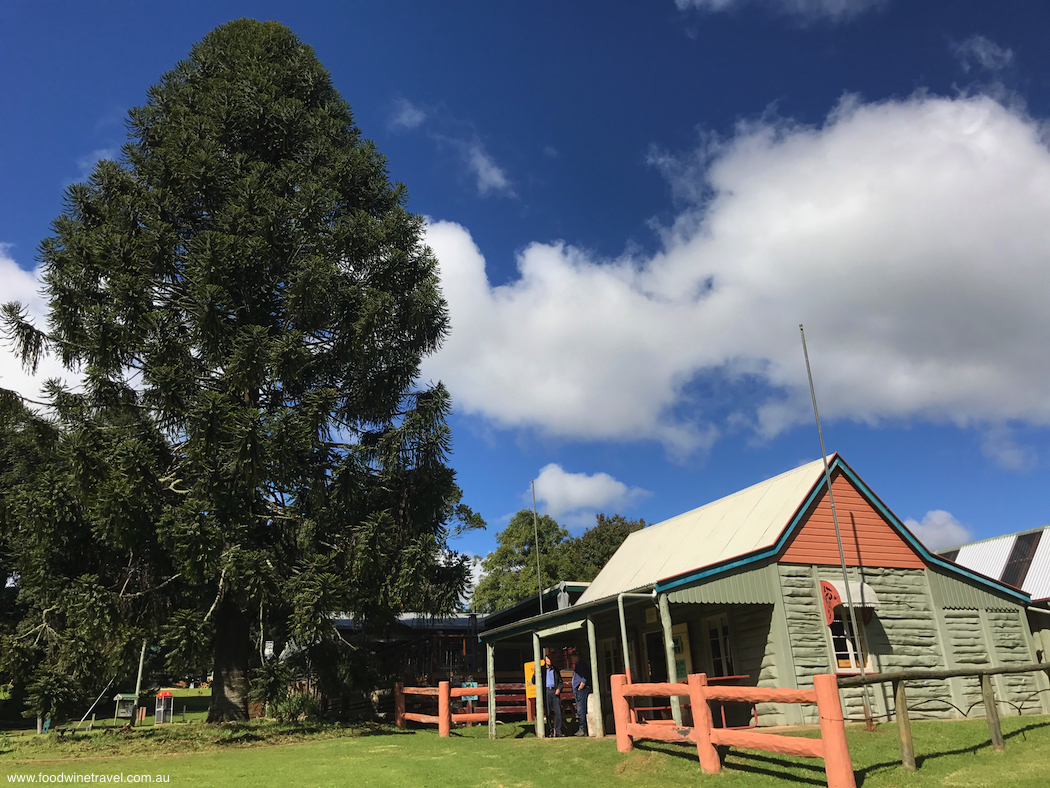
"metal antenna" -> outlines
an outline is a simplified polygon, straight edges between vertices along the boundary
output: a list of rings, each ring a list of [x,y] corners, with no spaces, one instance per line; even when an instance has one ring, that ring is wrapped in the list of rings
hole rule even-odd
[[[540,570],[540,547],[538,537],[538,518],[536,509],[535,480],[531,479],[533,504],[534,526],[535,546],[537,569],[538,597],[539,601],[539,615],[543,614],[542,582]]]
[[[862,635],[858,625],[855,609],[853,605],[847,568],[833,494],[829,465],[822,434],[813,379],[804,332],[803,324],[799,324],[814,412],[822,455],[826,482],[840,559],[848,609],[853,632],[857,640],[858,660],[861,677],[865,677],[865,653],[861,651],[862,643]],[[863,702],[865,717],[869,730],[873,728],[869,705],[866,684],[863,690]]]

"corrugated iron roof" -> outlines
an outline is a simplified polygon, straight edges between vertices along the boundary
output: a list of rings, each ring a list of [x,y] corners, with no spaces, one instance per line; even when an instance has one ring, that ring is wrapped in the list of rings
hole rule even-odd
[[[656,581],[729,560],[773,545],[812,489],[822,478],[824,471],[822,459],[799,467],[696,509],[631,534],[602,570],[579,600],[581,604],[652,585]]]
[[[1050,525],[1015,533],[998,536],[948,549],[937,551],[942,554],[958,549],[958,554],[954,560],[957,564],[997,580],[1001,580],[1015,542],[1019,536],[1050,529]],[[1044,600],[1050,598],[1050,535],[1045,535],[1040,540],[1022,585],[1022,590],[1030,595],[1033,600]]]
[[[1024,590],[1032,596],[1033,600],[1045,600],[1050,598],[1050,534],[1044,534],[1036,550],[1024,584]],[[1050,530],[1050,526],[1044,526],[1044,530]]]
[[[1011,534],[995,539],[986,540],[960,547],[954,562],[992,578],[1000,579],[1017,535]]]

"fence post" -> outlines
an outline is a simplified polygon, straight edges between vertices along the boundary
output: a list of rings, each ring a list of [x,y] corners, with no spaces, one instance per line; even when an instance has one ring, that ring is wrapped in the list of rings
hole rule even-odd
[[[496,727],[496,684],[494,662],[494,645],[491,643],[486,643],[486,663],[488,694],[487,699],[487,707],[489,716],[488,721],[488,728],[489,738],[493,739],[497,738]]]
[[[633,746],[632,740],[627,731],[627,726],[629,722],[629,711],[628,702],[624,694],[624,689],[626,678],[624,674],[616,674],[611,676],[612,702],[616,728],[617,750],[622,753],[627,753],[631,751]]]
[[[451,722],[450,699],[450,683],[446,681],[439,682],[438,703],[438,721],[439,735],[447,738],[450,734]]]
[[[1005,742],[1003,736],[990,675],[983,672],[981,679],[982,696],[993,749],[1001,752],[1005,750]]]
[[[711,740],[711,733],[713,726],[711,710],[705,691],[707,684],[706,674],[701,673],[688,675],[688,683],[693,721],[693,728],[700,764],[705,774],[716,774],[720,772],[721,766],[721,759],[717,750]]]
[[[824,759],[828,788],[857,788],[845,732],[843,713],[838,688],[837,677],[833,674],[816,674],[813,678],[816,695],[821,734],[825,750]]]
[[[914,746],[907,703],[905,687],[905,681],[901,680],[892,681],[895,705],[895,714],[898,727],[902,764],[906,770],[913,771],[917,769],[916,764]]]
[[[403,682],[396,682],[394,689],[395,717],[395,726],[399,728],[405,728],[405,698],[403,690],[404,685]]]

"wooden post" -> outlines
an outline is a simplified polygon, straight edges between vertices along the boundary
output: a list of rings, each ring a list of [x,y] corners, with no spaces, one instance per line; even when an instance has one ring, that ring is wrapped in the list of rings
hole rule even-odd
[[[487,703],[488,713],[488,726],[490,739],[497,739],[496,728],[496,684],[494,664],[494,644],[486,643],[486,662],[488,693]]]
[[[406,727],[405,714],[405,698],[403,690],[403,682],[396,682],[394,690],[395,712],[395,726],[402,729]]]
[[[592,618],[587,616],[587,628],[591,673],[591,691],[590,703],[594,708],[595,725],[588,727],[588,731],[591,736],[601,738],[605,736],[604,723],[604,714],[602,705],[601,690],[598,668],[598,657],[595,626]]]
[[[688,681],[693,721],[693,728],[701,767],[705,774],[718,774],[721,769],[721,760],[718,752],[711,739],[713,724],[711,709],[706,696],[705,689],[707,685],[707,678],[705,673],[689,675]]]
[[[615,720],[617,748],[620,753],[629,753],[633,746],[631,737],[628,733],[627,728],[630,718],[628,702],[624,694],[624,688],[626,681],[626,676],[622,674],[611,675],[612,702]]]
[[[680,677],[677,674],[677,665],[675,656],[672,632],[672,624],[667,593],[659,594],[658,604],[663,633],[663,637],[665,649],[665,659],[667,667],[668,683],[676,683]],[[678,728],[682,726],[681,704],[679,696],[671,696],[670,702],[673,721]]]
[[[450,698],[450,683],[446,681],[439,682],[438,703],[438,721],[439,735],[442,737],[449,737],[451,725]]]
[[[991,681],[991,675],[982,673],[981,678],[982,695],[993,749],[1000,752],[1005,751],[1005,743],[1001,729],[1000,721]]]
[[[905,684],[903,680],[892,681],[895,706],[895,714],[898,727],[902,764],[906,770],[913,771],[917,769],[916,765],[914,747],[906,696]]]
[[[533,636],[534,678],[536,690],[536,711],[534,727],[536,737],[541,739],[546,737],[545,694],[545,685],[541,680],[542,660],[539,636],[534,631]]]
[[[838,689],[837,678],[834,674],[818,674],[813,677],[816,694],[821,733],[825,751],[824,759],[828,788],[857,788],[845,732],[843,713]]]

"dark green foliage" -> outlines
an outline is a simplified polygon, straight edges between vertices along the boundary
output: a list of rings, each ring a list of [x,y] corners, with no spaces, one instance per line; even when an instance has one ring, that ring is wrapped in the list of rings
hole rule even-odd
[[[644,519],[630,520],[619,514],[608,516],[600,512],[596,517],[596,524],[586,530],[582,536],[571,538],[560,549],[565,553],[568,566],[572,568],[572,576],[563,579],[585,582],[593,580],[629,535],[647,526]]]
[[[498,547],[483,560],[482,565],[485,575],[475,589],[471,605],[479,612],[493,612],[538,594],[536,548],[536,533],[538,529],[541,579],[544,589],[564,579],[576,579],[565,576],[568,569],[564,563],[564,555],[560,548],[569,537],[569,532],[548,515],[539,516],[534,529],[533,511],[521,510],[511,519],[506,528],[497,534]]]
[[[629,520],[618,514],[611,517],[598,513],[596,525],[588,529],[579,537],[571,537],[568,531],[547,515],[540,516],[537,521],[540,550],[540,567],[544,589],[564,580],[582,582],[593,580],[631,532],[645,528],[645,520]],[[472,605],[478,612],[494,612],[538,594],[533,513],[529,510],[521,510],[513,517],[507,527],[497,535],[499,546],[482,561],[484,575],[473,592]]]
[[[437,348],[448,327],[433,256],[421,242],[422,220],[406,211],[404,187],[390,184],[384,159],[362,133],[313,52],[280,24],[239,20],[215,29],[149,91],[148,103],[130,111],[122,161],[99,161],[87,182],[69,187],[65,209],[40,247],[50,311],[47,332],[29,326],[18,304],[5,306],[5,329],[28,366],[49,350],[85,377],[82,392],[48,390],[55,422],[26,421],[18,430],[44,436],[25,479],[8,476],[2,489],[24,617],[18,643],[69,631],[93,632],[92,647],[114,633],[96,672],[112,674],[144,638],[162,645],[169,670],[198,671],[210,650],[215,669],[213,718],[239,718],[246,712],[246,681],[263,638],[337,656],[331,613],[343,612],[368,625],[382,625],[403,609],[438,614],[452,611],[467,579],[467,562],[446,546],[453,529],[484,525],[461,501],[453,471],[447,466],[449,397],[443,386],[414,390],[421,358]],[[53,603],[64,617],[58,629],[39,617]]]

